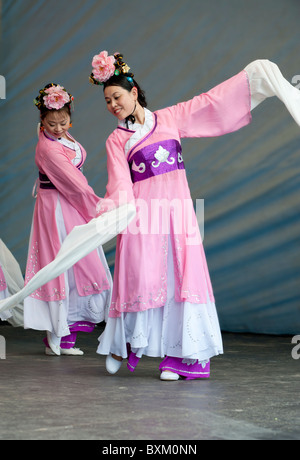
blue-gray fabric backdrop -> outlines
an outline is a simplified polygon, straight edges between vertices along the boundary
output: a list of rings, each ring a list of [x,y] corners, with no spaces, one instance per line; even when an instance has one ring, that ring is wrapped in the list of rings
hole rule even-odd
[[[85,174],[98,195],[104,196],[107,177],[106,167],[105,140],[117,123],[106,111],[101,88],[88,84],[92,56],[104,49],[121,52],[146,91],[150,109],[155,110],[190,98],[197,93],[203,92],[243,69],[250,62],[258,58],[267,58],[277,63],[288,80],[296,85],[300,83],[299,26],[300,0],[115,0],[36,0],[1,0],[1,61],[0,74],[6,78],[6,99],[0,100],[1,132],[1,221],[0,236],[19,262],[24,272],[34,202],[31,193],[37,174],[34,161],[38,112],[32,103],[40,88],[52,80],[64,86],[76,97],[72,133],[85,147],[88,153]],[[222,329],[228,331],[285,334],[300,334],[300,180],[299,129],[279,100],[272,98],[254,110],[252,124],[238,132],[221,138],[184,140],[183,151],[192,196],[205,201],[205,234],[204,243]],[[114,262],[114,240],[104,248],[112,271]]]

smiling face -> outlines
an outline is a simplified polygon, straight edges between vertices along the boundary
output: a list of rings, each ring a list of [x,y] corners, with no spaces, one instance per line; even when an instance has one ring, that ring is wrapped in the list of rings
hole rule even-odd
[[[136,87],[133,87],[130,92],[120,86],[109,86],[104,89],[104,95],[107,106],[108,111],[118,118],[118,120],[122,120],[132,114],[135,109],[138,93]]]
[[[66,110],[52,110],[47,112],[47,114],[42,119],[42,123],[47,132],[57,138],[61,138],[62,137],[67,138],[67,133],[70,127],[70,117]]]

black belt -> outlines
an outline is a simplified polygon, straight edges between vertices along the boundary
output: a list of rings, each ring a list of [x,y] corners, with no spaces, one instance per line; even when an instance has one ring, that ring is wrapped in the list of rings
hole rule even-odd
[[[42,174],[40,171],[39,173],[39,187],[42,189],[56,189],[55,185],[51,182],[47,176],[48,175]]]

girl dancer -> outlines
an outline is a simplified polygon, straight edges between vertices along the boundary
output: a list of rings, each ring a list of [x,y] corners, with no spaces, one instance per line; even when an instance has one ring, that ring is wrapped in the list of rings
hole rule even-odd
[[[38,187],[31,231],[25,279],[25,285],[42,268],[51,262],[57,254],[64,239],[74,226],[85,224],[96,216],[99,199],[89,185],[81,170],[86,158],[86,151],[68,132],[71,125],[71,109],[73,98],[62,86],[51,83],[41,90],[34,102],[40,113],[41,126],[36,152],[35,161],[39,171]],[[63,274],[38,289],[24,300],[24,327],[47,331],[47,336],[44,340],[47,354],[83,355],[82,351],[74,347],[78,331],[92,332],[96,324],[104,320],[110,303],[112,280],[102,247],[98,247]]]
[[[210,376],[210,359],[223,352],[222,341],[211,282],[195,214],[193,209],[183,161],[180,139],[188,137],[207,137],[218,136],[241,129],[251,121],[251,110],[267,97],[276,95],[282,99],[296,120],[300,124],[300,92],[284,79],[276,65],[268,61],[255,61],[235,76],[206,93],[195,97],[191,100],[153,113],[148,110],[144,94],[130,72],[121,55],[108,56],[108,52],[104,51],[93,58],[90,82],[102,85],[108,110],[118,119],[118,126],[109,137],[106,145],[107,151],[108,180],[106,197],[117,203],[119,194],[136,203],[138,211],[135,220],[129,225],[126,234],[119,235],[117,242],[113,295],[107,324],[104,332],[99,339],[98,353],[107,355],[106,363],[107,371],[113,374],[118,371],[124,358],[128,358],[128,369],[133,371],[142,355],[164,358],[160,366],[162,380],[178,380],[179,376],[187,379],[206,378]]]

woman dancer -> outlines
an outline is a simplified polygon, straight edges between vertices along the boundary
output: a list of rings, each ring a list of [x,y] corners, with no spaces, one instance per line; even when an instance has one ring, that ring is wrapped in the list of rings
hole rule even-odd
[[[36,151],[35,161],[39,171],[38,187],[31,231],[25,278],[25,285],[42,268],[51,262],[57,254],[64,239],[74,226],[85,224],[96,216],[99,198],[89,185],[81,170],[86,157],[86,151],[68,132],[71,125],[71,109],[73,98],[62,86],[51,83],[41,90],[34,102],[40,113],[41,126]],[[104,320],[110,304],[112,281],[102,247],[99,247],[77,263],[65,273],[41,287],[24,300],[24,327],[47,331],[47,336],[44,340],[47,354],[83,355],[83,351],[74,347],[78,331],[92,332],[96,324]]]
[[[128,357],[128,369],[133,371],[142,355],[164,358],[160,366],[162,380],[177,380],[180,376],[187,379],[206,378],[210,376],[210,361],[213,356],[224,353],[212,287],[196,218],[193,209],[183,161],[180,139],[188,137],[207,137],[218,136],[241,129],[251,121],[251,110],[267,97],[275,95],[281,98],[300,125],[300,93],[283,78],[277,66],[269,61],[255,61],[235,76],[206,93],[195,97],[191,100],[153,113],[148,110],[144,94],[130,72],[121,55],[108,56],[108,52],[104,51],[93,58],[90,82],[102,85],[108,110],[118,119],[118,127],[109,137],[106,144],[107,150],[108,180],[106,197],[118,202],[118,194],[127,195],[128,201],[135,201],[139,212],[125,234],[119,235],[117,242],[113,296],[107,324],[104,332],[99,339],[98,353],[107,355],[106,363],[107,371],[113,374],[118,371],[124,358]],[[165,222],[159,217],[158,207]]]

